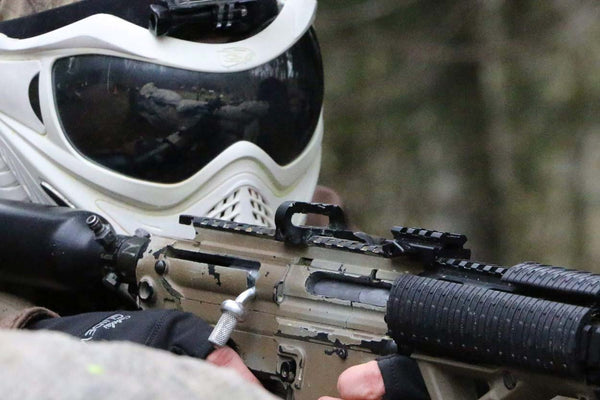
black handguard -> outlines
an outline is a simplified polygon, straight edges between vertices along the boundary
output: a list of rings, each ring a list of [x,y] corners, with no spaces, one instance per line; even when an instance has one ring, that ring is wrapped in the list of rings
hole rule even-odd
[[[127,341],[132,342],[182,355],[204,359],[215,349],[208,341],[212,328],[201,319],[190,313],[173,310],[147,310],[143,311],[119,311],[87,313],[66,317],[46,319],[34,323],[27,328],[33,330],[50,330],[62,332],[78,337],[82,341]]]
[[[388,301],[386,318],[391,336],[400,346],[424,353],[470,362],[497,365],[511,365],[529,370],[585,379],[591,383],[600,383],[600,326],[597,315],[600,298],[600,275],[532,263],[523,263],[509,269],[465,260],[439,259],[430,267],[429,276],[404,275],[399,277],[394,284]]]

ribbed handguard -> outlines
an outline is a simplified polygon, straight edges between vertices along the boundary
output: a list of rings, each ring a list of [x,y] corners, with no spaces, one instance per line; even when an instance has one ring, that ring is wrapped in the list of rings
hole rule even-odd
[[[593,312],[591,308],[541,299],[512,293],[493,290],[475,285],[462,284],[407,274],[399,277],[393,285],[388,302],[386,319],[392,338],[400,345],[405,345],[422,352],[470,362],[517,366],[544,372],[549,372],[572,376],[583,375],[588,357],[588,333],[594,330],[590,325]]]

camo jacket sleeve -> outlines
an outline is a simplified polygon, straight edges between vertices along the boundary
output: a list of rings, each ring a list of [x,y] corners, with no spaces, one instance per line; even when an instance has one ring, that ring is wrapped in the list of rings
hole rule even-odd
[[[12,19],[21,17],[51,9],[64,5],[74,3],[78,0],[0,0],[0,21]]]
[[[58,317],[57,314],[43,307],[36,307],[29,303],[21,299],[4,293],[0,293],[0,329],[22,329],[27,327],[32,322],[42,319]]]

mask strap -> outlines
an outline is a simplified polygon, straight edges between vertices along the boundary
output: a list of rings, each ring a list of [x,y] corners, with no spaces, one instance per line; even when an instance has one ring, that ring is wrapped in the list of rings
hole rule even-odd
[[[24,39],[41,35],[60,28],[96,14],[110,14],[147,29],[149,23],[150,5],[156,2],[155,0],[82,0],[77,2],[20,18],[0,22],[0,32],[11,38]]]

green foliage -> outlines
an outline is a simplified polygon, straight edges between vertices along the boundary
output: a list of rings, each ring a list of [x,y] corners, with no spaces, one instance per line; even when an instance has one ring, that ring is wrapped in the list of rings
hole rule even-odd
[[[321,1],[316,24],[321,41],[326,73],[326,130],[324,159],[321,181],[341,192],[354,224],[363,230],[389,236],[385,228],[395,225],[421,226],[467,233],[476,258],[509,265],[526,259],[593,269],[600,252],[600,189],[596,174],[600,165],[600,112],[600,5],[595,2],[507,2],[500,0],[474,1],[349,0]]]

